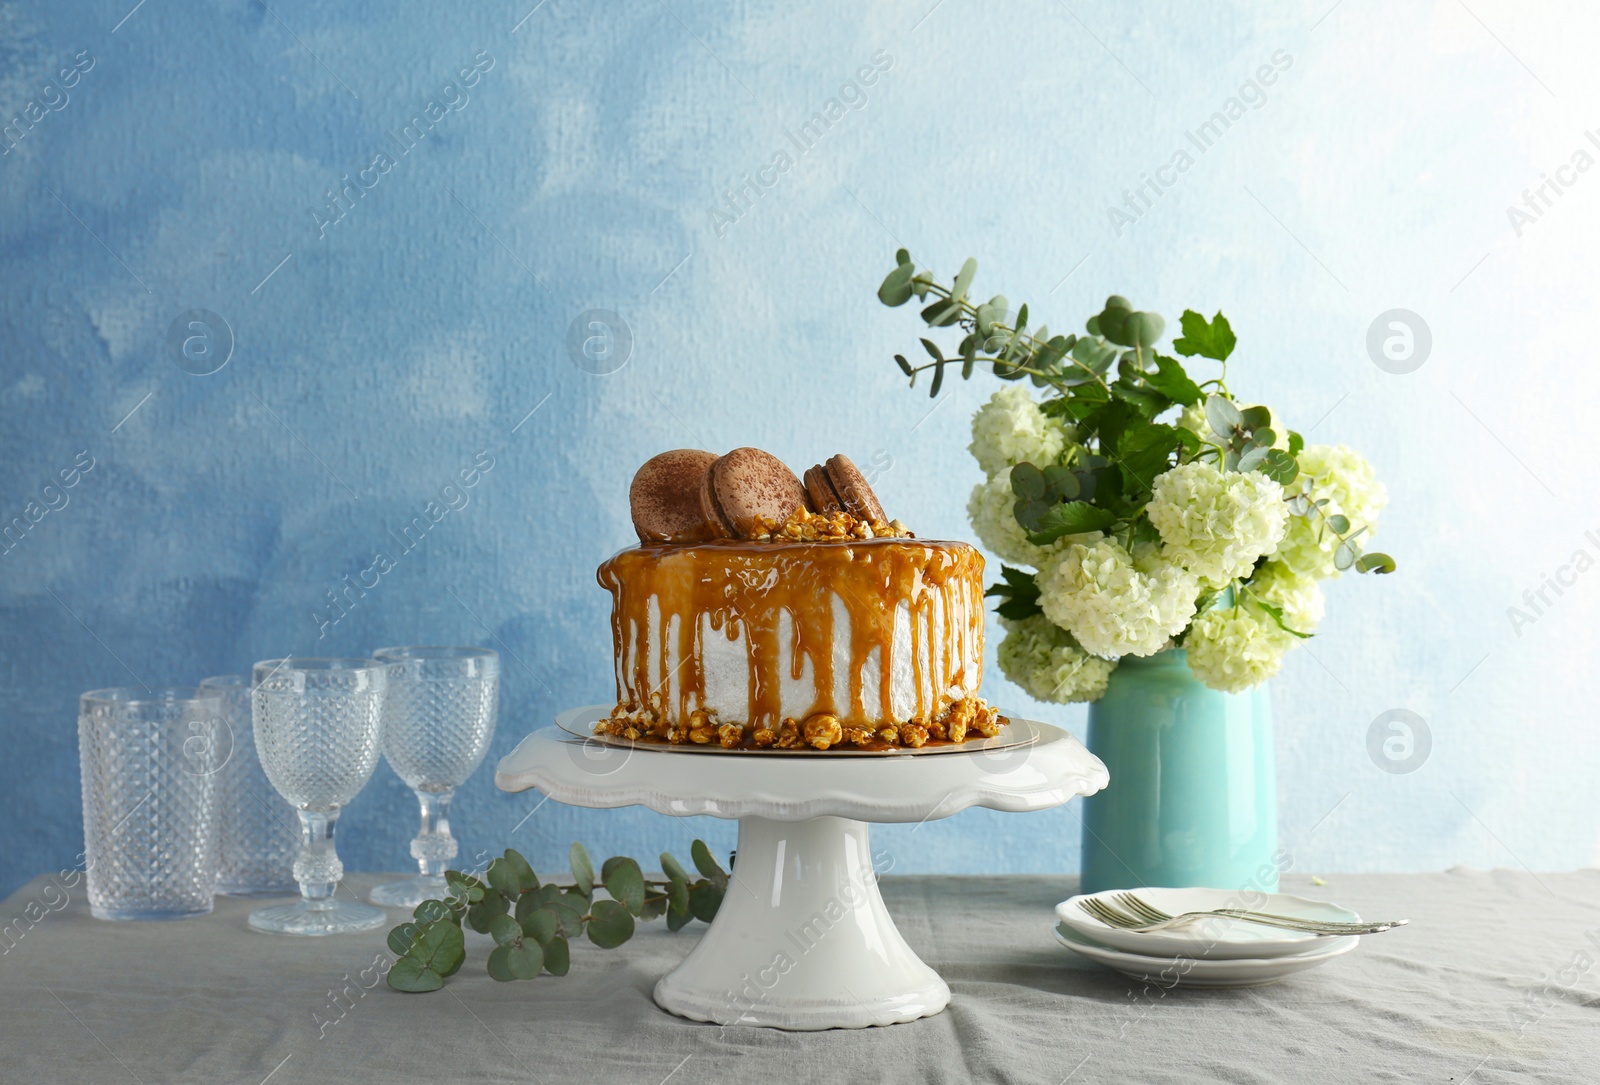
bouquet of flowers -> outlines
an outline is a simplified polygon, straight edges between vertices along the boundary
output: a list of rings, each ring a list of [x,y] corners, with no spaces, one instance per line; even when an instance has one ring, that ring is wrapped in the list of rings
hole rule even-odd
[[[1009,384],[999,389],[973,418],[971,451],[987,477],[972,492],[967,511],[981,543],[1008,563],[992,589],[1006,634],[997,652],[1002,672],[1038,699],[1063,703],[1098,699],[1119,659],[1181,646],[1195,675],[1212,688],[1237,693],[1276,674],[1288,649],[1313,634],[1325,611],[1320,582],[1350,571],[1387,574],[1396,567],[1389,555],[1363,550],[1388,499],[1369,462],[1347,446],[1308,445],[1264,406],[1242,404],[1227,386],[1227,362],[1236,340],[1226,318],[1184,311],[1172,352],[1215,373],[1197,382],[1179,359],[1156,350],[1166,322],[1114,295],[1079,335],[1030,329],[1027,305],[1013,313],[1003,295],[976,304],[968,297],[977,262],[969,258],[949,287],[917,268],[903,248],[878,293],[883,304],[900,307],[915,297],[931,334],[945,328],[963,335],[951,356],[929,337],[920,340],[931,361],[915,365],[899,354],[894,359],[912,383],[931,370],[930,395],[937,396],[948,366],[969,378],[980,363]]]

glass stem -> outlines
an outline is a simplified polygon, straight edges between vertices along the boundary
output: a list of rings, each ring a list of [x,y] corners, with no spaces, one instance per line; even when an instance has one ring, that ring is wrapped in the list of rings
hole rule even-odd
[[[329,810],[315,811],[300,809],[299,814],[302,832],[302,848],[294,864],[294,876],[300,887],[303,900],[313,909],[325,909],[334,907],[334,894],[344,872],[342,865],[336,854],[334,838],[336,825],[340,812],[337,806]]]
[[[411,853],[418,863],[421,875],[430,878],[442,878],[450,860],[458,854],[458,844],[451,834],[448,818],[449,807],[453,796],[453,787],[440,790],[416,790],[421,812],[419,833],[411,845]]]

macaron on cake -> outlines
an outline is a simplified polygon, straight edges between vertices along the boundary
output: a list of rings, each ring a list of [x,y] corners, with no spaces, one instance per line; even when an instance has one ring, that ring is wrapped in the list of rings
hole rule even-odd
[[[848,748],[889,751],[994,736],[1005,721],[976,695],[982,679],[984,603],[981,555],[966,543],[919,540],[885,512],[865,477],[846,455],[835,455],[799,476],[766,451],[746,446],[721,455],[690,449],[663,452],[640,467],[630,487],[630,508],[639,543],[602,563],[597,579],[611,593],[617,705],[595,732],[636,741],[804,751]]]

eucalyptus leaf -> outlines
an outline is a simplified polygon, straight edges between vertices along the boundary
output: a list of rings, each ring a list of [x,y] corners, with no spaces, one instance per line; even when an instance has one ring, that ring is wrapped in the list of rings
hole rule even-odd
[[[563,925],[562,919],[553,908],[543,907],[530,912],[520,923],[520,928],[523,934],[543,945],[547,945],[557,936]]]
[[[592,863],[587,851],[580,842],[574,842],[569,849],[569,857],[571,870],[578,891],[586,898],[592,895],[594,883],[594,875]]]
[[[691,857],[696,867],[702,875],[711,880],[726,879],[727,874],[712,856],[708,847],[702,840],[696,839],[691,846]]]
[[[594,902],[587,928],[588,937],[595,945],[608,949],[621,945],[632,937],[635,927],[634,917],[620,902],[602,899]]]
[[[977,263],[975,259],[969,257],[964,262],[954,281],[951,292],[952,298],[958,301],[964,299],[977,270]]]
[[[1356,562],[1357,571],[1361,573],[1372,573],[1380,575],[1394,572],[1397,566],[1395,560],[1387,554],[1379,552],[1371,552],[1362,555]]]
[[[544,969],[554,976],[560,977],[568,974],[570,967],[570,949],[568,939],[558,936],[551,940],[548,944],[543,946],[543,961]]]
[[[422,924],[406,953],[391,966],[387,979],[390,988],[407,992],[422,992],[436,990],[443,986],[443,980],[458,970],[464,957],[464,939],[459,925],[451,919],[442,919]]]
[[[607,860],[602,869],[602,882],[612,898],[625,906],[632,915],[638,916],[643,906],[645,894],[645,886],[641,869],[635,860],[625,857],[614,857]]]
[[[720,907],[723,895],[722,891],[709,881],[701,881],[692,886],[690,894],[690,909],[693,916],[707,923],[712,921]]]
[[[690,881],[689,875],[678,860],[669,852],[664,852],[660,854],[661,869],[668,878],[674,880]]]
[[[1208,423],[1215,435],[1225,440],[1230,439],[1241,426],[1242,418],[1240,411],[1230,400],[1220,395],[1210,395],[1205,402],[1205,407]]]
[[[498,945],[505,946],[520,941],[522,934],[522,929],[515,919],[508,915],[503,914],[496,917],[491,921],[488,932]]]
[[[495,981],[506,982],[536,978],[543,967],[543,950],[537,943],[525,942],[518,945],[501,945],[491,952],[488,959],[488,972]]]
[[[1044,472],[1031,463],[1025,462],[1012,467],[1010,473],[1010,483],[1012,491],[1018,498],[1037,499],[1044,497],[1046,490],[1046,478]]]
[[[887,275],[878,289],[878,299],[887,306],[897,307],[905,304],[912,296],[913,291],[911,281],[915,273],[914,265],[907,263],[901,263]]]

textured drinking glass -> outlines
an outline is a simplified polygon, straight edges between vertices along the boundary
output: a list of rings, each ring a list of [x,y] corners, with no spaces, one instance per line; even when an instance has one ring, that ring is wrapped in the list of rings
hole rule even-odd
[[[268,780],[298,811],[303,843],[292,868],[303,898],[298,902],[259,909],[249,916],[249,926],[259,930],[302,935],[320,935],[376,929],[388,922],[384,911],[362,903],[336,901],[334,894],[344,873],[334,848],[334,830],[340,812],[368,782],[379,758],[388,666],[368,659],[284,659],[259,662],[254,666],[251,696],[256,748]]]
[[[121,688],[85,692],[80,699],[79,734],[87,887],[92,914],[101,919],[179,919],[210,913],[215,885],[216,785],[221,702],[215,691],[187,688]]]
[[[421,812],[421,829],[409,848],[419,867],[419,876],[377,887],[369,897],[374,903],[411,908],[427,899],[442,899],[447,891],[444,870],[459,848],[449,828],[448,811],[454,789],[464,783],[484,759],[494,731],[498,705],[499,656],[495,651],[481,648],[412,646],[377,649],[373,657],[391,665],[389,693],[385,711],[384,755],[395,772],[417,794]]]
[[[263,772],[255,745],[250,693],[250,675],[227,675],[203,679],[200,687],[221,696],[223,728],[218,738],[221,766],[218,773],[217,892],[237,896],[284,896],[298,892],[291,867],[299,850],[300,834],[297,812],[275,790]]]

